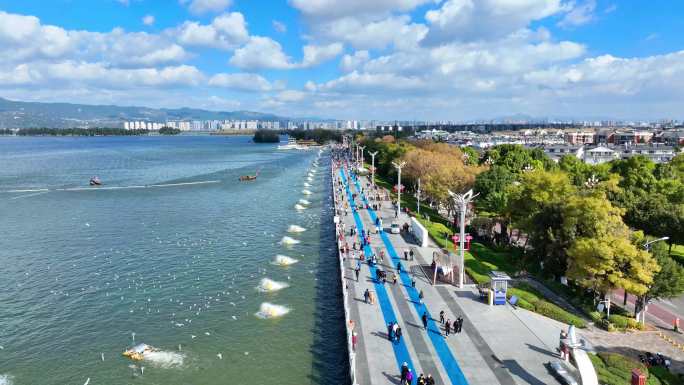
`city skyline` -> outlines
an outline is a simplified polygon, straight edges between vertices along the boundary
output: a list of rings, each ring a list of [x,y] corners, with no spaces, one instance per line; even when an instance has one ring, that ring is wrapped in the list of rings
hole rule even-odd
[[[533,116],[602,117],[627,120],[683,119],[678,108],[684,98],[684,50],[676,32],[684,4],[663,1],[646,8],[624,2],[584,0],[467,1],[391,0],[373,1],[297,0],[270,2],[268,8],[241,0],[183,0],[166,3],[138,0],[109,0],[90,7],[84,0],[46,2],[0,2],[0,41],[3,53],[0,62],[0,97],[30,101],[201,108],[211,110],[251,110],[291,117],[315,116],[329,119],[426,120],[466,121],[522,114]]]

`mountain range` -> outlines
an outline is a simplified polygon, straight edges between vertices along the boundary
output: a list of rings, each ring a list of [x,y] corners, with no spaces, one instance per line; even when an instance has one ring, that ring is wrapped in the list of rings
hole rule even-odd
[[[271,114],[249,111],[213,111],[189,108],[168,109],[131,106],[97,105],[62,103],[29,102],[8,100],[0,97],[0,128],[33,128],[37,127],[58,128],[107,127],[123,127],[123,121],[165,122],[169,120],[264,120],[285,122],[290,119]]]

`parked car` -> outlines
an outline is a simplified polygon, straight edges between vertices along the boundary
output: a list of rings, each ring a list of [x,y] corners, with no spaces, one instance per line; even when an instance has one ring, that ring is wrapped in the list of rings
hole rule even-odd
[[[400,232],[400,227],[398,222],[393,222],[391,225],[391,230],[390,232],[394,234],[399,234]]]

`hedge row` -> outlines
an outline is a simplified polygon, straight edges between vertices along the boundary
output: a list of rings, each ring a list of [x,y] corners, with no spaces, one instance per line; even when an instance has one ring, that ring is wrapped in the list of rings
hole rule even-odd
[[[596,355],[590,354],[589,356],[598,375],[599,383],[606,385],[625,385],[630,383],[632,370],[636,368],[647,376],[647,385],[671,385],[680,384],[679,379],[669,373],[661,377],[656,373],[662,373],[661,368],[651,368],[651,370],[641,363],[633,359],[620,354],[601,352]],[[671,377],[675,382],[670,382]]]
[[[517,305],[522,308],[535,312],[563,323],[573,325],[579,328],[586,328],[586,322],[581,318],[544,299],[543,295],[531,286],[524,283],[519,283],[516,287],[508,288],[508,297],[515,295],[518,299]]]

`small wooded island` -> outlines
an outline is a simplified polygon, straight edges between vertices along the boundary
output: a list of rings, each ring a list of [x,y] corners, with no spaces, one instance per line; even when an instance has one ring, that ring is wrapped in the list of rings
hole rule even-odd
[[[256,143],[277,143],[280,141],[279,132],[271,130],[257,130],[254,135],[253,140]]]

